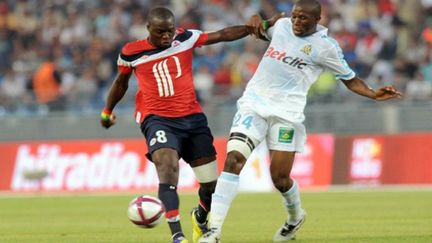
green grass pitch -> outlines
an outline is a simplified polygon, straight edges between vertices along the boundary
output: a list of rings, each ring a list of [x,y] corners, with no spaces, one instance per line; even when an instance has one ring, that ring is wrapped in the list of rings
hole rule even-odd
[[[297,235],[296,242],[426,242],[432,242],[432,190],[409,190],[403,191],[389,190],[368,190],[317,192],[302,192],[302,203],[308,214],[307,220]],[[90,243],[119,242],[146,242],[151,243],[170,242],[168,226],[164,223],[152,229],[141,229],[129,222],[126,215],[126,208],[134,194],[111,196],[102,195],[94,196],[65,196],[17,197],[0,195],[0,242],[86,242]],[[270,242],[275,231],[282,223],[286,215],[279,195],[275,192],[271,193],[253,194],[243,193],[238,195],[233,204],[225,223],[222,238],[222,243]],[[189,210],[196,204],[197,196],[193,194],[181,194],[181,214],[184,232],[189,239],[191,238]]]

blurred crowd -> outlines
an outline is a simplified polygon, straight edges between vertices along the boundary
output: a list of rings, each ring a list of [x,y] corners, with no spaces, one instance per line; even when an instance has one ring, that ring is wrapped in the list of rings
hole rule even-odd
[[[22,114],[46,113],[51,111],[94,112],[102,108],[106,94],[117,72],[116,61],[122,45],[129,41],[147,37],[146,16],[150,8],[157,6],[168,6],[175,14],[178,27],[208,31],[217,30],[226,26],[242,24],[253,14],[258,13],[265,19],[278,12],[290,13],[293,6],[292,0],[102,0],[2,0],[0,4],[0,114]],[[403,92],[407,101],[432,101],[432,0],[322,0],[323,10],[321,23],[329,28],[330,33],[340,44],[351,67],[374,88],[383,85],[393,85]],[[245,85],[256,69],[267,43],[248,37],[238,41],[197,48],[194,61],[195,85],[200,100],[204,105],[219,102],[233,103],[240,95]],[[359,102],[330,72],[324,72],[310,93],[310,102],[333,102],[348,101]],[[131,79],[128,94],[120,104],[120,108],[133,108],[137,80]]]

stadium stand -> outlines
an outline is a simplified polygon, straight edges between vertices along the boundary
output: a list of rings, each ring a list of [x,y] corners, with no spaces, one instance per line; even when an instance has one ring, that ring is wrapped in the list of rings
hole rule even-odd
[[[266,18],[278,11],[290,13],[293,3],[287,0],[197,0],[177,1],[121,0],[65,1],[9,0],[0,2],[0,115],[43,115],[55,111],[64,111],[79,114],[100,112],[106,92],[116,73],[115,64],[120,47],[127,41],[143,38],[147,35],[146,14],[151,7],[158,5],[169,6],[176,14],[178,27],[195,28],[210,31],[229,25],[241,24],[256,12]],[[432,100],[432,22],[430,1],[378,0],[323,0],[323,14],[322,23],[329,27],[331,35],[338,40],[349,63],[361,77],[374,82],[369,84],[374,87],[384,84],[392,84],[407,95],[403,102],[423,102]],[[232,106],[256,68],[267,44],[250,37],[239,41],[199,49],[194,64],[197,92],[204,106],[218,104]],[[330,73],[324,73],[310,94],[310,103],[368,102],[354,95],[348,95],[348,91]],[[132,79],[131,88],[119,109],[131,109],[133,105],[135,83]],[[47,76],[48,82],[41,82],[41,75]]]

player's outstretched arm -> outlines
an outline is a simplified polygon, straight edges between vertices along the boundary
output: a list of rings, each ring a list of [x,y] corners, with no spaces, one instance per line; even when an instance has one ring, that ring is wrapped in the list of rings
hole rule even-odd
[[[112,112],[117,103],[120,101],[126,92],[128,88],[128,84],[131,73],[119,73],[113,83],[109,91],[105,107],[101,113],[101,122],[100,120],[101,125],[107,129],[111,126],[115,124],[115,120],[116,118],[114,113]]]
[[[269,28],[275,24],[277,20],[285,15],[285,13],[278,13],[273,16],[268,20],[263,21],[259,15],[253,15],[248,21],[245,25],[227,27],[218,31],[208,33],[208,39],[204,45],[208,45],[220,42],[232,41],[235,40],[240,39],[250,34],[260,37],[267,40],[261,33]]]
[[[391,99],[396,98],[401,98],[402,96],[403,95],[392,86],[385,86],[375,90],[371,88],[361,79],[357,77],[352,78],[354,79],[346,80],[342,80],[343,82],[347,87],[349,89],[355,93],[378,101],[382,101]]]
[[[232,26],[224,28],[218,31],[208,33],[208,38],[204,45],[208,45],[221,42],[225,42],[232,41],[243,38],[244,37],[250,34],[252,34],[253,30],[251,26],[241,25],[237,26]]]

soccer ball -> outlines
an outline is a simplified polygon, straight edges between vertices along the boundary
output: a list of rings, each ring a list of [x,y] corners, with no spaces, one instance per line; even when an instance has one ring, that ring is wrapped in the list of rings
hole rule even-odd
[[[131,222],[138,226],[145,228],[151,228],[159,224],[163,219],[165,215],[165,209],[163,203],[157,198],[152,196],[146,195],[142,195],[135,198],[129,203],[128,212],[128,217]]]

